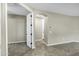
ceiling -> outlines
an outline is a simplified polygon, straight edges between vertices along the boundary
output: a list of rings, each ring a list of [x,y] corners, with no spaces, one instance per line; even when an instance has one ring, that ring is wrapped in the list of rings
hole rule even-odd
[[[42,10],[45,11],[58,13],[71,16],[79,16],[79,3],[27,3],[29,4],[25,4],[36,9]]]
[[[24,8],[18,4],[16,3],[8,3],[8,14],[21,15],[27,16],[26,15],[30,12],[28,11]]]

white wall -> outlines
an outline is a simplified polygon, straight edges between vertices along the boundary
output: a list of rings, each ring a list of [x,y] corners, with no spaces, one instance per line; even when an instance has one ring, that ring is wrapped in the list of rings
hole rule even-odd
[[[6,41],[6,4],[2,3],[1,6],[1,54],[2,56],[6,56],[7,55],[6,46],[7,48]]]
[[[14,43],[25,42],[25,23],[26,17],[25,16],[13,15],[9,14],[8,17],[8,43]]]
[[[47,45],[48,43],[48,16],[45,20],[44,25],[44,40]]]
[[[48,13],[48,23],[47,21],[48,27],[47,26],[48,30],[48,42],[49,46],[51,44],[55,45],[53,44],[59,44],[63,43],[72,42],[79,41],[79,17],[77,16],[68,16],[54,13]]]
[[[40,18],[35,18],[35,25],[36,37],[36,41],[40,40],[41,38],[42,40],[42,19]]]

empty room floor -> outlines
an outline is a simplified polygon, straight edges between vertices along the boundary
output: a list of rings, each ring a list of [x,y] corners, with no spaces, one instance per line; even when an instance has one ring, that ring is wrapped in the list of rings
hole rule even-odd
[[[37,41],[36,44],[36,48],[35,49],[31,49],[26,46],[26,43],[19,43],[13,44],[9,44],[8,49],[8,55],[11,56],[79,56],[79,43],[77,42],[73,42],[65,44],[56,45],[52,46],[49,46],[49,47],[45,45],[42,41]]]

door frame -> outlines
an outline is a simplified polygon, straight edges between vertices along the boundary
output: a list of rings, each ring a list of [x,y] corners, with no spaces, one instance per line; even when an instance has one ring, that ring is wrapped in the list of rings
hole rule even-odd
[[[35,19],[34,16],[35,15],[33,11],[29,6],[25,5],[22,3],[18,3],[18,4],[27,10],[32,13],[32,27],[33,25],[32,30],[32,49],[36,48],[35,47],[35,39],[34,34],[35,36],[34,24]],[[26,18],[27,20],[27,16],[26,14]]]
[[[6,30],[5,28],[6,34],[5,32],[6,37],[5,35],[6,39],[5,38],[6,45],[6,49],[5,47],[6,52],[5,52],[4,56],[8,56],[8,29],[7,24],[8,24],[7,20],[8,22],[7,17],[8,13],[7,12],[7,3],[1,3],[5,5],[4,6],[3,8],[5,8],[5,16],[4,14],[5,18],[5,22],[4,20],[5,24],[5,26]],[[33,27],[34,25],[34,20],[35,22],[34,18],[35,20],[34,15],[34,14],[33,10],[26,5],[25,5],[22,3],[18,3],[18,4],[32,13],[33,14],[32,18],[33,16],[33,22],[32,20],[33,23]],[[32,28],[33,34],[32,39],[33,37],[32,41],[33,45],[32,44],[32,49],[36,48],[35,47],[35,42],[34,38],[35,40],[34,34],[35,32],[34,27]],[[3,52],[4,52],[4,51],[0,51]],[[2,50],[2,48],[0,49]],[[1,41],[1,43],[2,43],[2,42]],[[1,54],[2,54],[2,53],[1,52]]]
[[[32,48],[32,38],[33,40],[32,35],[33,35],[32,32],[33,25],[32,27],[29,25],[34,24],[32,22],[33,18],[29,16],[33,15],[31,14],[33,13],[28,13],[26,17],[27,18],[26,21],[26,36],[27,40],[25,41],[28,43],[26,43],[29,48]],[[32,19],[29,19],[30,18]],[[29,22],[31,23],[28,23]],[[29,28],[28,29],[28,27],[29,27]],[[29,30],[30,30],[30,31],[29,32]]]
[[[1,19],[1,33],[2,31],[1,36],[1,56],[8,56],[8,37],[7,24],[7,3],[1,3],[1,16],[2,14]],[[3,9],[3,10],[2,11],[2,9]],[[4,45],[4,43],[5,43],[5,44]]]
[[[1,55],[1,8],[0,9],[0,57]],[[0,7],[1,7],[1,3],[0,2]]]

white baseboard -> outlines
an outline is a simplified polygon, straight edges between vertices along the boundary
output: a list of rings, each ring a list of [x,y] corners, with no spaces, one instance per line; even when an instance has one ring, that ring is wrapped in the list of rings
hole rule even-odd
[[[20,41],[16,42],[8,42],[8,44],[19,43],[24,42],[26,41]]]
[[[73,41],[75,42],[79,42],[79,41]]]
[[[47,46],[50,46],[62,44],[74,42],[72,41],[68,41],[70,42],[65,42],[57,43],[51,44],[47,44]]]

